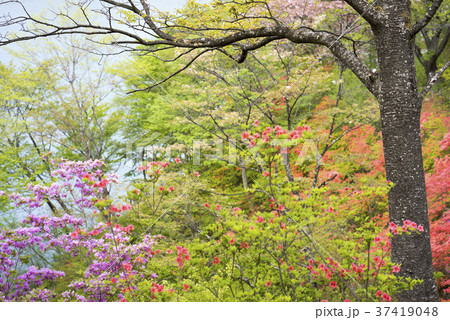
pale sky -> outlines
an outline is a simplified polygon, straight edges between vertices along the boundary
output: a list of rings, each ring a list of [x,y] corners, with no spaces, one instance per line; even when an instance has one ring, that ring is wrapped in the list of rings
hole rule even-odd
[[[163,11],[170,11],[176,8],[181,8],[185,4],[187,0],[147,0],[151,5]],[[62,4],[66,1],[64,0],[21,0],[26,6],[27,10],[31,13],[38,13],[44,9],[43,3],[47,2],[48,4],[55,5]],[[5,47],[0,47],[0,63],[6,63],[13,62],[13,64],[19,65],[20,61],[9,55]],[[11,14],[12,17],[20,9],[16,5],[12,5],[5,8],[2,5],[2,10],[1,14]],[[17,46],[9,45],[10,48],[13,49],[17,48]],[[207,2],[206,0],[198,2]],[[4,30],[0,30],[0,32],[4,32]]]

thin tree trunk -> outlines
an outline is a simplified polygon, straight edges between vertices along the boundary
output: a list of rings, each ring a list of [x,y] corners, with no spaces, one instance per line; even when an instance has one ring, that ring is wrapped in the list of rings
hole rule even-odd
[[[289,155],[288,150],[289,152],[289,148],[285,147],[283,147],[282,150],[283,163],[287,177],[289,182],[294,182],[294,177],[291,170]]]
[[[406,2],[398,3],[390,13],[389,23],[373,30],[376,37],[380,75],[379,99],[387,180],[394,182],[395,186],[391,189],[388,196],[390,220],[401,226],[404,220],[410,220],[424,226],[425,231],[421,233],[414,232],[409,235],[395,235],[392,240],[392,261],[401,265],[399,276],[410,277],[423,280],[422,284],[416,286],[410,291],[404,291],[399,294],[399,301],[437,301],[438,297],[434,276],[430,240],[430,234],[420,132],[421,101],[417,86],[413,43],[410,39],[408,29],[404,24],[405,14],[411,14]]]
[[[245,161],[241,161],[241,164],[240,164],[242,179],[243,183],[243,187],[244,189],[248,189],[248,181],[246,165]]]

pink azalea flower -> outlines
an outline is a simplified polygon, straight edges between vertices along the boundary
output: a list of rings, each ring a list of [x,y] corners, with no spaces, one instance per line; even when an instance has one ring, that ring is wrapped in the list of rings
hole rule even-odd
[[[132,265],[126,262],[122,263],[122,266],[125,270],[129,272],[130,270],[131,272],[132,266]]]
[[[242,139],[244,139],[244,140],[249,138],[250,136],[249,132],[246,131],[241,134]]]

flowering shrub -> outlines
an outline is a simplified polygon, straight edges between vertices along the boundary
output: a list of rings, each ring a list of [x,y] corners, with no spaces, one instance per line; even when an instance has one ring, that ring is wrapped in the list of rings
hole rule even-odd
[[[79,162],[61,160],[51,175],[54,179],[50,185],[30,184],[25,195],[0,193],[1,197],[10,199],[18,206],[34,209],[42,206],[50,199],[63,199],[73,213],[56,216],[29,215],[18,229],[2,229],[0,236],[0,300],[5,301],[316,301],[395,301],[397,291],[413,287],[419,280],[399,277],[402,266],[390,262],[390,239],[406,234],[424,232],[424,228],[413,221],[389,221],[386,195],[393,183],[385,182],[379,137],[372,126],[349,128],[343,125],[337,133],[302,125],[288,131],[279,126],[268,126],[256,120],[251,128],[239,134],[243,148],[239,154],[255,172],[252,176],[254,182],[243,197],[231,199],[226,195],[205,192],[205,175],[182,168],[183,161],[177,158],[172,162],[153,161],[138,168],[145,178],[131,185],[124,203],[114,204],[105,191],[108,186],[119,181],[116,176],[102,173],[102,160]],[[440,289],[444,298],[450,283],[445,272],[448,242],[448,214],[445,202],[448,137],[444,137],[433,150],[439,153],[427,178],[435,269],[441,272]],[[66,269],[58,270],[50,265],[40,268],[30,263],[29,250],[69,255],[83,261],[82,272],[62,290],[56,290],[52,284],[63,281]],[[324,152],[309,158],[308,141],[313,138],[322,139]],[[286,159],[294,163],[292,173],[294,181],[288,179]],[[336,149],[344,150],[352,161],[341,158]],[[192,198],[185,196],[188,190]]]
[[[314,170],[308,179],[310,191],[301,191],[286,183],[286,177],[273,169],[283,167],[282,153],[289,153],[289,141],[299,144],[305,141],[311,129],[307,126],[301,126],[289,132],[278,126],[259,129],[259,122],[255,133],[245,132],[240,135],[249,150],[258,149],[257,157],[264,160],[264,168],[256,181],[259,191],[272,196],[255,210],[245,210],[231,205],[214,207],[210,202],[199,202],[200,208],[215,215],[215,222],[202,225],[202,232],[197,240],[184,244],[191,255],[187,261],[178,256],[178,261],[183,263],[181,268],[165,255],[165,262],[152,260],[147,267],[157,272],[167,285],[178,288],[176,295],[156,295],[150,281],[140,283],[136,296],[138,300],[154,299],[161,301],[282,301],[391,301],[398,291],[412,287],[420,281],[397,276],[401,267],[390,262],[390,237],[412,232],[422,232],[424,228],[411,221],[404,221],[403,225],[389,224],[387,212],[387,193],[392,184],[385,182],[380,176],[373,187],[339,189],[335,186],[320,189],[314,186]],[[326,177],[316,182],[317,186],[330,179]],[[288,144],[280,147],[283,138],[287,138]],[[308,183],[303,183],[304,189],[308,188]],[[255,156],[253,160],[261,166]]]
[[[68,301],[124,301],[123,293],[136,289],[136,283],[144,277],[143,270],[145,265],[154,254],[152,250],[157,238],[145,234],[138,243],[131,243],[131,233],[134,229],[133,224],[126,227],[116,224],[112,225],[112,216],[109,212],[125,211],[130,209],[130,205],[123,205],[120,210],[114,206],[108,206],[106,200],[99,198],[107,184],[118,181],[111,175],[104,176],[101,170],[102,161],[72,162],[63,161],[58,164],[58,169],[52,172],[52,176],[62,179],[62,184],[54,183],[49,187],[34,185],[28,186],[31,196],[10,195],[17,205],[25,205],[31,208],[39,207],[48,199],[59,196],[65,199],[68,193],[74,198],[75,204],[82,208],[100,208],[106,221],[99,223],[89,230],[83,227],[87,222],[67,214],[60,217],[54,217],[30,215],[23,222],[25,226],[12,230],[3,229],[0,235],[0,259],[1,263],[0,296],[1,301],[45,301],[56,298],[52,291],[42,287],[46,281],[52,281],[64,276],[64,272],[44,268],[40,269],[32,265],[27,267],[27,249],[33,247],[45,253],[55,249],[61,249],[73,256],[78,256],[85,260],[86,266],[82,280],[69,283],[69,290],[62,292],[59,298]]]

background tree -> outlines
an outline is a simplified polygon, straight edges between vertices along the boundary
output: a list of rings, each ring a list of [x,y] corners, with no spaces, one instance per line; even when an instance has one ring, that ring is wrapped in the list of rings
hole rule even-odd
[[[0,188],[4,190],[20,192],[25,190],[28,183],[37,181],[51,185],[53,179],[50,175],[50,164],[48,160],[50,155],[77,160],[106,159],[109,164],[108,170],[116,170],[121,158],[121,144],[116,141],[122,115],[118,110],[114,110],[109,100],[115,84],[113,76],[107,73],[107,65],[98,61],[95,57],[89,57],[88,50],[93,50],[92,43],[83,42],[75,37],[66,40],[71,43],[63,48],[61,43],[43,42],[45,49],[36,52],[30,47],[23,46],[22,50],[15,52],[23,61],[22,70],[18,71],[2,65],[2,76],[0,105],[3,116],[2,151],[4,158],[1,168],[3,177],[9,177]],[[53,214],[69,213],[69,209],[61,197],[46,201]],[[79,212],[79,208],[70,208]]]

